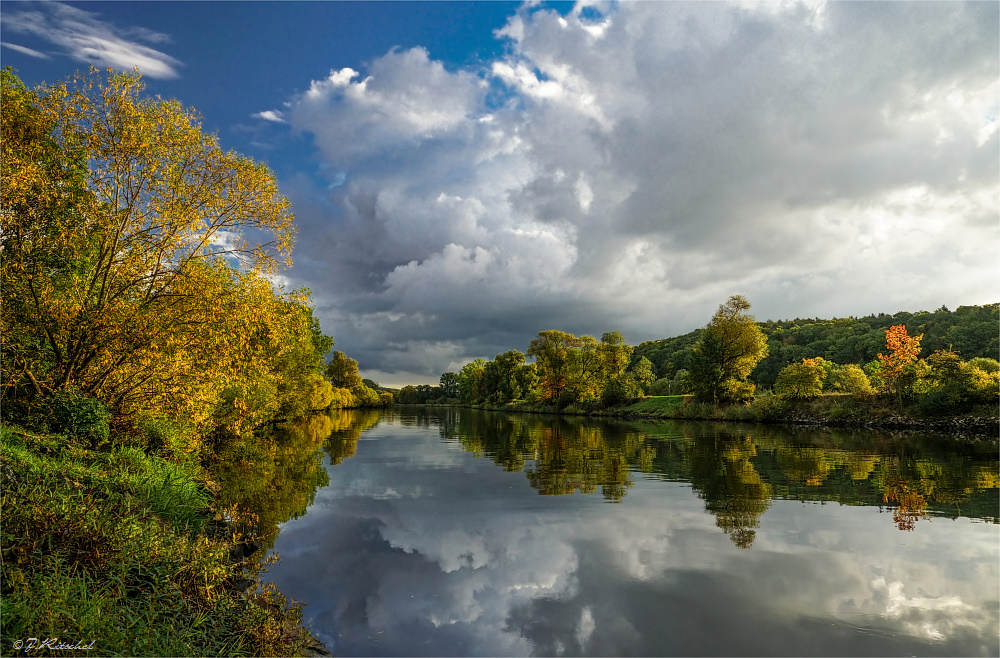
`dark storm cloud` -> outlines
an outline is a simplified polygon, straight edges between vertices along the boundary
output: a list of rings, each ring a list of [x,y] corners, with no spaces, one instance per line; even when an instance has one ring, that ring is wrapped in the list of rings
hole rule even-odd
[[[632,342],[682,333],[705,323],[716,305],[737,291],[750,297],[758,317],[832,316],[992,301],[997,294],[995,258],[998,244],[998,6],[994,3],[814,3],[808,4],[628,3],[562,15],[546,10],[520,10],[500,33],[509,50],[485,72],[448,71],[421,49],[390,52],[361,72],[336,68],[282,111],[293,130],[312,135],[322,167],[283,184],[301,227],[294,278],[313,287],[324,327],[369,370],[430,379],[473,358],[525,346],[538,331],[551,328],[595,334],[619,328]]]

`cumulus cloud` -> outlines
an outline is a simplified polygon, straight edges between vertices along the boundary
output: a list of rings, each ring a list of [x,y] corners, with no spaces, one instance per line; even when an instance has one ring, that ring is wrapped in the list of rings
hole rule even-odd
[[[835,316],[995,301],[997,294],[995,258],[1000,241],[997,118],[1000,101],[997,4],[934,3],[621,3],[578,6],[567,14],[525,5],[496,36],[507,44],[506,54],[479,70],[450,70],[422,49],[395,50],[371,62],[364,72],[339,67],[289,102],[283,118],[314,140],[319,167],[282,182],[301,224],[295,275],[315,290],[324,326],[365,368],[432,379],[452,364],[524,346],[536,332],[551,328],[594,334],[618,328],[633,342],[683,333],[706,323],[716,305],[737,291],[748,296],[758,317]]]
[[[170,36],[140,27],[120,28],[99,19],[99,15],[56,2],[36,3],[36,10],[5,12],[1,19],[5,30],[13,33],[30,35],[48,42],[62,49],[64,53],[77,61],[127,70],[137,67],[144,76],[166,79],[178,77],[179,60],[140,42],[156,44],[169,42]]]

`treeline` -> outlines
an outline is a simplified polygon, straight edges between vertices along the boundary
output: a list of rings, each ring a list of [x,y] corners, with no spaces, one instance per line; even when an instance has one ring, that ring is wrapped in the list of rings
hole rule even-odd
[[[357,361],[346,356],[343,352],[335,351],[325,370],[326,377],[330,385],[328,409],[364,408],[376,408],[390,405],[395,401],[392,392],[381,387],[377,382],[360,377]]]
[[[463,367],[459,373],[450,372],[442,374],[439,386],[406,386],[398,392],[397,401],[404,404],[413,404],[451,400],[469,404],[505,405],[517,400],[527,403],[564,409],[573,405],[590,408],[620,404],[639,397],[654,378],[652,364],[645,358],[633,359],[634,348],[626,342],[620,331],[605,332],[599,341],[590,335],[578,336],[561,331],[541,331],[529,345],[526,354],[514,349],[498,355],[492,360],[477,359]],[[534,358],[534,363],[526,363],[527,358]]]
[[[999,305],[964,307],[953,313],[942,307],[936,312],[827,321],[755,322],[746,299],[736,294],[720,307],[706,327],[677,338],[629,346],[619,332],[606,332],[600,340],[553,330],[540,332],[525,354],[513,349],[489,361],[477,359],[457,373],[443,373],[439,386],[404,387],[396,398],[403,403],[459,401],[464,404],[498,406],[516,403],[522,408],[587,412],[628,403],[646,395],[654,396],[692,394],[697,402],[725,405],[745,403],[773,395],[783,399],[808,399],[829,391],[850,394],[857,399],[877,399],[912,406],[923,415],[946,415],[968,411],[978,405],[995,405],[1000,393],[1000,365],[996,358]],[[906,321],[921,332],[910,335]]]
[[[981,306],[962,306],[953,312],[943,306],[935,311],[905,312],[833,319],[800,319],[763,322],[759,325],[767,339],[768,355],[754,368],[749,380],[762,389],[772,388],[783,367],[802,360],[820,357],[827,361],[842,365],[852,363],[862,366],[877,360],[877,354],[886,350],[885,331],[893,326],[904,325],[910,335],[923,335],[919,357],[924,359],[937,350],[955,351],[965,359],[981,357],[996,359],[1000,353],[1000,303]],[[693,350],[703,331],[699,329],[677,337],[645,342],[635,346],[635,357],[645,356],[653,363],[659,383],[658,390],[673,393],[684,393],[681,381],[690,370]]]

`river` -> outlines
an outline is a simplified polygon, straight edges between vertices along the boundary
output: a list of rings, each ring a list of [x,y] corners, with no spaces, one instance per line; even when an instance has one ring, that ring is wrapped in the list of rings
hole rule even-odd
[[[336,655],[777,655],[999,655],[1000,640],[1000,541],[997,442],[963,440],[935,435],[693,422],[625,422],[454,409],[401,409],[385,412],[332,412],[285,440],[284,464],[262,474],[270,484],[243,501],[277,530],[271,549],[282,557],[267,575],[285,595],[303,603],[303,620]]]

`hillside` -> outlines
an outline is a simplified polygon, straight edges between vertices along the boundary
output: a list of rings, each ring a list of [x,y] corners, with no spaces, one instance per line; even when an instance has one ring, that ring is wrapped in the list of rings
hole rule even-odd
[[[855,363],[863,364],[875,359],[877,354],[885,351],[885,330],[894,325],[904,324],[909,334],[923,334],[921,359],[936,350],[949,348],[959,352],[963,359],[986,357],[997,359],[1000,353],[1000,304],[995,303],[981,306],[962,306],[953,312],[943,306],[935,311],[899,312],[892,315],[883,313],[856,318],[802,319],[760,322],[760,326],[768,338],[769,356],[756,367],[750,379],[759,386],[770,388],[782,367],[805,358],[821,357],[839,364]],[[680,336],[642,343],[634,348],[634,361],[644,356],[653,363],[658,377],[673,378],[678,370],[687,370],[692,348],[699,338],[700,329]]]

